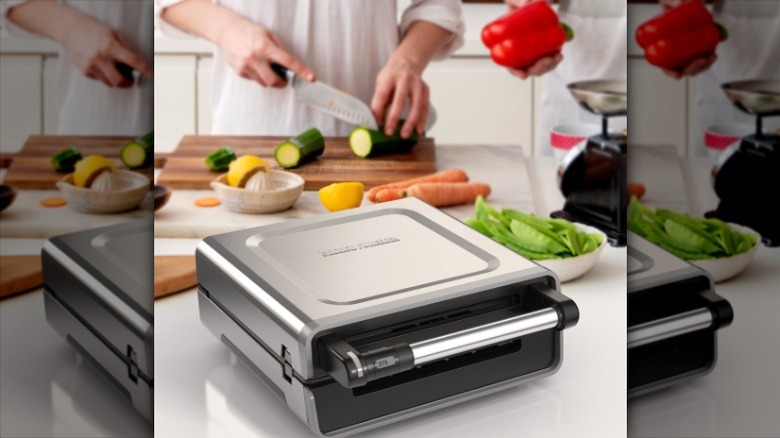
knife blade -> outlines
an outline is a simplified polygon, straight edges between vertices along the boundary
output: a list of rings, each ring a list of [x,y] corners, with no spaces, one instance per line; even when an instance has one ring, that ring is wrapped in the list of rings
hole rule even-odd
[[[310,82],[305,81],[293,72],[278,64],[272,62],[271,67],[276,74],[285,79],[292,88],[297,101],[349,123],[370,128],[374,130],[378,129],[378,125],[369,107],[359,99],[320,81]]]
[[[296,100],[306,105],[345,121],[349,123],[375,130],[379,129],[378,125],[369,106],[359,99],[320,81],[310,82],[305,81],[296,74],[280,64],[271,63],[271,67],[274,72],[287,81],[293,89]],[[430,105],[425,129],[427,133],[435,122],[437,117],[435,109]],[[408,114],[409,106],[408,102],[402,114]]]

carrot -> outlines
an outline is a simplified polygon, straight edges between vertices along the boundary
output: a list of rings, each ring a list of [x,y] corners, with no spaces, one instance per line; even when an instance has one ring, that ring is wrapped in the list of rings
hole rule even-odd
[[[219,205],[220,205],[220,200],[218,198],[212,197],[202,197],[204,198],[199,198],[194,201],[194,204],[199,207],[213,207]]]
[[[374,202],[379,203],[400,199],[404,197],[404,193],[406,189],[402,188],[394,189],[396,188],[389,188],[380,191],[376,194]]]
[[[639,183],[627,183],[627,200],[629,201],[635,195],[639,200],[644,196],[645,192],[645,186]]]
[[[450,169],[417,178],[378,186],[374,187],[367,192],[367,199],[372,202],[384,202],[377,200],[377,194],[381,191],[387,189],[403,189],[419,183],[433,183],[456,182],[468,182],[468,177],[464,171],[460,169]]]
[[[67,203],[65,199],[58,197],[51,197],[49,198],[45,198],[40,200],[39,202],[41,206],[46,207],[60,207],[66,205]]]
[[[416,197],[436,207],[442,207],[458,205],[474,202],[480,194],[486,199],[491,192],[491,188],[488,184],[473,182],[469,183],[463,182],[457,182],[453,183],[424,183],[416,184],[404,190],[403,197]]]

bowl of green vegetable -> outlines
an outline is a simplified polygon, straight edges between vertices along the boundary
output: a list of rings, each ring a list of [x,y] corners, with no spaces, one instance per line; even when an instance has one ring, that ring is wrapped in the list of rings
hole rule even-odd
[[[690,260],[691,263],[707,271],[715,282],[721,282],[735,277],[744,271],[752,261],[754,255],[758,248],[760,240],[757,233],[751,229],[737,224],[729,223],[727,224],[734,232],[754,237],[748,241],[753,242],[747,250],[730,256],[704,259]]]
[[[659,246],[672,254],[693,264],[707,271],[715,282],[720,282],[734,277],[744,271],[751,262],[760,241],[759,234],[749,228],[711,218],[699,218],[665,209],[651,209],[633,197],[629,205],[628,229]]]
[[[566,255],[556,258],[536,260],[537,263],[555,272],[561,282],[566,282],[577,279],[587,273],[595,266],[602,251],[607,244],[607,236],[597,228],[574,222],[574,226],[580,236],[590,236],[596,245],[595,249],[591,246],[582,250],[578,255]]]
[[[475,203],[475,216],[464,220],[468,225],[521,255],[542,265],[555,272],[561,282],[573,280],[588,272],[596,263],[607,241],[606,235],[596,228],[574,223],[558,218],[545,218],[506,208],[497,210],[486,203],[480,196]]]

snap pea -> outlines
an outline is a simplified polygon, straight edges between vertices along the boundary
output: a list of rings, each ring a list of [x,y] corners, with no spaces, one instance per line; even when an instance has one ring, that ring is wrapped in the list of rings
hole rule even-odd
[[[533,260],[558,259],[572,257],[596,250],[602,243],[602,237],[598,234],[581,232],[572,223],[562,219],[554,218],[542,218],[531,214],[509,209],[497,210],[485,202],[480,196],[475,203],[475,217],[468,218],[463,221],[473,228],[527,258]]]
[[[629,203],[628,228],[670,252],[686,260],[728,257],[747,251],[757,244],[759,238],[755,234],[737,232],[726,223],[717,219],[692,217],[686,214],[664,209],[651,210],[640,202],[634,196]]]
[[[556,253],[556,254],[566,252],[566,248],[537,229],[525,223],[513,219],[510,224],[510,228],[512,232],[517,238],[519,242],[522,242],[522,246],[534,251],[541,252]]]

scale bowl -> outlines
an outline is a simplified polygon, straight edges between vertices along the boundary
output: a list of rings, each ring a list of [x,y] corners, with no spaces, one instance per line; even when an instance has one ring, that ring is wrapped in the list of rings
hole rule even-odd
[[[574,98],[579,105],[586,110],[592,113],[608,117],[626,115],[627,113],[627,81],[624,79],[604,79],[600,80],[590,80],[574,82],[567,85],[567,87]]]
[[[737,108],[746,113],[759,116],[765,116],[780,115],[780,81],[774,80],[741,80],[722,84],[721,87],[729,99]]]

